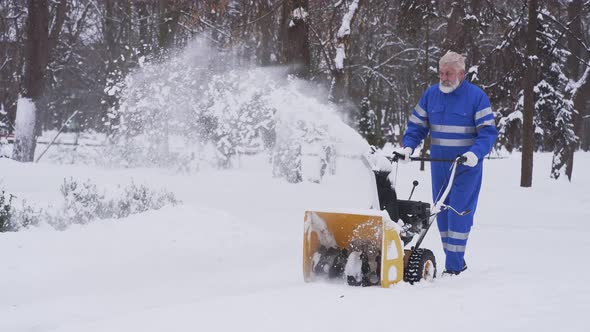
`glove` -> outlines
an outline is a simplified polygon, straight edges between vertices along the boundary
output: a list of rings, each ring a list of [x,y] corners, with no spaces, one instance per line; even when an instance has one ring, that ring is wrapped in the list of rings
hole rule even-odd
[[[462,156],[466,158],[466,160],[463,164],[470,167],[474,167],[476,166],[478,162],[478,158],[477,157],[473,152],[469,151],[465,153]]]
[[[413,149],[409,147],[404,147],[406,148],[396,150],[395,152],[401,155],[403,155],[403,160],[401,156],[399,159],[400,161],[405,164],[409,162],[410,161],[410,157],[413,151]]]

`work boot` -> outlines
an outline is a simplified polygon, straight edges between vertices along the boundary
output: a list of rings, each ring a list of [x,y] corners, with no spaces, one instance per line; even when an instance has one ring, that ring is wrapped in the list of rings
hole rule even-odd
[[[458,271],[446,270],[443,271],[442,275],[458,275],[467,269],[467,266],[465,261],[464,259],[464,264],[462,269]]]

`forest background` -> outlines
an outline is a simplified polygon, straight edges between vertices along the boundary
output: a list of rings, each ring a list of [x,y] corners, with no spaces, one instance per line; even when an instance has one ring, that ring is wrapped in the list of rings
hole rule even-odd
[[[244,151],[238,146],[251,144],[250,137],[263,136],[265,144],[275,145],[281,127],[267,121],[272,113],[256,94],[240,107],[257,121],[239,122],[240,131],[232,134],[226,126],[235,126],[237,120],[211,116],[212,102],[187,99],[181,105],[195,105],[191,119],[171,121],[169,110],[180,97],[141,104],[148,96],[129,92],[129,75],[149,63],[187,65],[171,61],[198,36],[216,51],[206,66],[209,74],[187,70],[187,75],[200,76],[201,82],[217,84],[217,91],[235,79],[215,75],[215,68],[226,66],[237,68],[284,67],[286,75],[325,86],[323,98],[337,109],[341,117],[373,145],[380,147],[386,142],[399,143],[412,109],[427,86],[437,82],[438,59],[449,49],[466,55],[468,79],[485,90],[490,97],[500,134],[496,150],[523,151],[521,186],[530,186],[533,151],[553,153],[551,176],[558,179],[563,173],[571,180],[576,150],[590,148],[590,1],[578,0],[510,1],[470,0],[207,0],[203,1],[159,0],[1,0],[0,5],[0,130],[5,137],[13,133],[19,107],[33,111],[35,129],[29,138],[17,135],[13,158],[22,161],[33,161],[36,140],[44,131],[61,129],[67,119],[77,114],[66,130],[79,132],[92,131],[104,133],[113,143],[125,135],[128,149],[130,136],[146,135],[153,141],[148,152],[155,164],[170,159],[169,136],[183,125],[202,140],[212,141],[226,158],[222,164],[227,167],[231,156]],[[32,107],[19,106],[22,98],[32,101]],[[129,120],[133,114],[151,122]],[[153,81],[161,77],[161,72],[151,71]],[[300,176],[290,174],[287,179],[299,182]],[[123,126],[121,119],[126,112],[128,119]],[[192,96],[190,88],[183,95]],[[195,83],[187,79],[186,87]]]

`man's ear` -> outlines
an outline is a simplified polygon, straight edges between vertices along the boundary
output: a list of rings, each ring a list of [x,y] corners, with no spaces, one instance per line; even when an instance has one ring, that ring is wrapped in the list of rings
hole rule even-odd
[[[462,81],[465,77],[465,70],[461,70],[459,73],[460,77],[461,75],[461,79]]]

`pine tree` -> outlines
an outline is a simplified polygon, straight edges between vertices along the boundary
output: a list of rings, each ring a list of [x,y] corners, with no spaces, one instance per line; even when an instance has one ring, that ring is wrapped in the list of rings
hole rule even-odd
[[[369,144],[379,147],[383,144],[383,138],[379,132],[380,126],[379,126],[377,117],[375,113],[371,108],[370,102],[368,98],[363,98],[361,102],[360,109],[360,113],[358,126],[358,130],[361,135],[366,139]]]
[[[558,20],[550,15],[548,10],[544,8],[545,4],[540,4],[539,13],[535,17],[536,53],[530,60],[536,64],[538,68],[533,72],[535,76],[532,100],[534,100],[533,119],[533,131],[534,143],[532,147],[535,151],[552,151],[554,155],[551,173],[551,177],[558,178],[566,161],[566,156],[576,144],[578,139],[575,134],[572,120],[575,113],[572,101],[566,90],[569,80],[564,72],[568,52],[563,44],[562,35],[555,24]],[[491,99],[493,104],[498,104],[498,109],[503,115],[499,121],[500,143],[510,149],[513,147],[520,148],[524,142],[518,140],[525,138],[518,135],[523,125],[524,97],[524,91],[521,87],[526,74],[532,74],[519,65],[527,62],[529,58],[526,54],[523,46],[527,35],[526,31],[528,22],[524,14],[524,7],[521,15],[515,15],[510,24],[512,28],[507,34],[505,39],[497,48],[497,55],[487,59],[488,63],[499,62],[511,65],[496,73],[497,79],[490,84]],[[516,96],[516,104],[510,113],[508,108],[510,104],[505,102],[515,98],[511,96]],[[483,76],[489,75],[489,72],[482,72]]]

